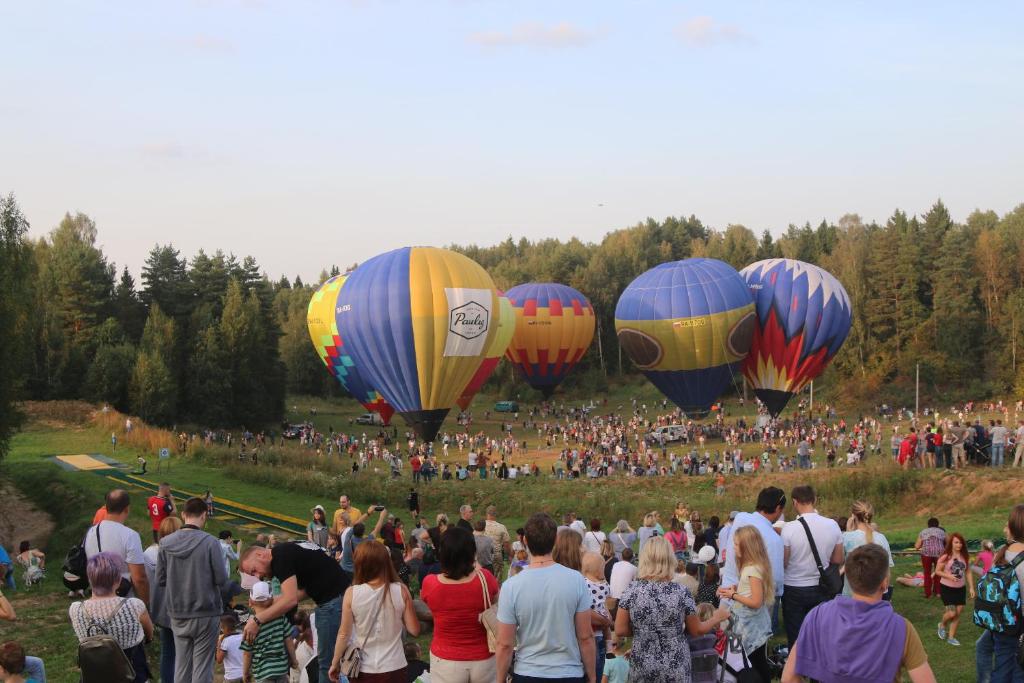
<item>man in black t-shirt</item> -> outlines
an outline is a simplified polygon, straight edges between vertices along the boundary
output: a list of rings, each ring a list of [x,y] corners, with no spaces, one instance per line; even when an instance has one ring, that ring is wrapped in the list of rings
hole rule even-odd
[[[250,547],[241,556],[239,567],[242,572],[267,580],[277,578],[281,584],[281,594],[259,619],[249,618],[243,633],[246,642],[253,642],[262,623],[282,616],[297,606],[300,601],[308,597],[317,604],[314,615],[318,638],[318,662],[321,681],[327,681],[341,619],[341,601],[350,581],[337,562],[332,559],[317,545],[306,542],[277,543],[273,548]]]

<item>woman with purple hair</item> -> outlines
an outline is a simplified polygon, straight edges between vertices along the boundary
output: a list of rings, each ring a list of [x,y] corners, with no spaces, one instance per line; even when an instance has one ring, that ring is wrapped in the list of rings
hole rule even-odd
[[[79,642],[91,636],[106,634],[111,636],[123,650],[134,670],[136,683],[143,683],[151,678],[143,645],[153,639],[153,624],[144,603],[136,597],[125,598],[116,596],[116,589],[126,568],[124,560],[120,556],[110,552],[101,552],[89,559],[87,566],[87,574],[92,593],[91,597],[84,601],[73,603],[69,609],[69,616]]]

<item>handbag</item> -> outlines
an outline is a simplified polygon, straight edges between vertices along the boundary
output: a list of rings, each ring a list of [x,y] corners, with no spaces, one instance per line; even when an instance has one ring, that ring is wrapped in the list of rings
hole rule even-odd
[[[375,625],[384,601],[390,589],[390,584],[386,584],[382,590],[382,594],[372,617],[367,626],[367,631],[359,646],[349,642],[346,646],[339,660],[339,670],[346,678],[355,678],[359,676],[363,654],[363,649]]]
[[[499,623],[497,616],[497,604],[492,604],[486,580],[482,573],[478,571],[477,576],[482,586],[484,605],[484,610],[478,614],[478,619],[486,631],[488,648],[489,652],[495,653],[497,649],[497,638]]]
[[[719,683],[723,683],[725,678],[725,672],[731,674],[737,683],[765,683],[761,675],[752,665],[739,638],[739,637],[727,632],[727,637],[725,653],[720,659],[721,667]],[[741,654],[743,663],[743,667],[739,670],[735,669],[727,663],[727,657],[730,650],[734,653],[738,650]]]
[[[839,566],[830,564],[824,567],[809,527],[805,519],[801,518],[797,519],[804,528],[819,574],[819,581],[818,588],[825,600],[831,600],[842,592],[844,583],[843,578],[839,571]]]

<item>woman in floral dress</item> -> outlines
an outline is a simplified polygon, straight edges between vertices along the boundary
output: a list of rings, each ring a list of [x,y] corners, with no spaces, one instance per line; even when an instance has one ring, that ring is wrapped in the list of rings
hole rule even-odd
[[[730,616],[727,608],[719,608],[710,620],[702,622],[697,615],[694,599],[687,589],[672,582],[676,562],[670,543],[662,537],[653,537],[646,542],[641,552],[637,579],[630,584],[619,603],[615,624],[616,637],[622,638],[630,636],[634,638],[631,651],[629,680],[633,682],[654,683],[691,683],[691,660],[686,635],[703,635],[713,630]]]

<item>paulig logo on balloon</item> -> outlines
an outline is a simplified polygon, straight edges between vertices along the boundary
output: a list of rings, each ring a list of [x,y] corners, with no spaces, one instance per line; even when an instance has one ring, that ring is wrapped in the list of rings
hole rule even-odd
[[[472,340],[486,333],[488,329],[488,312],[486,308],[474,301],[470,301],[451,310],[450,315],[449,331],[467,340]]]

